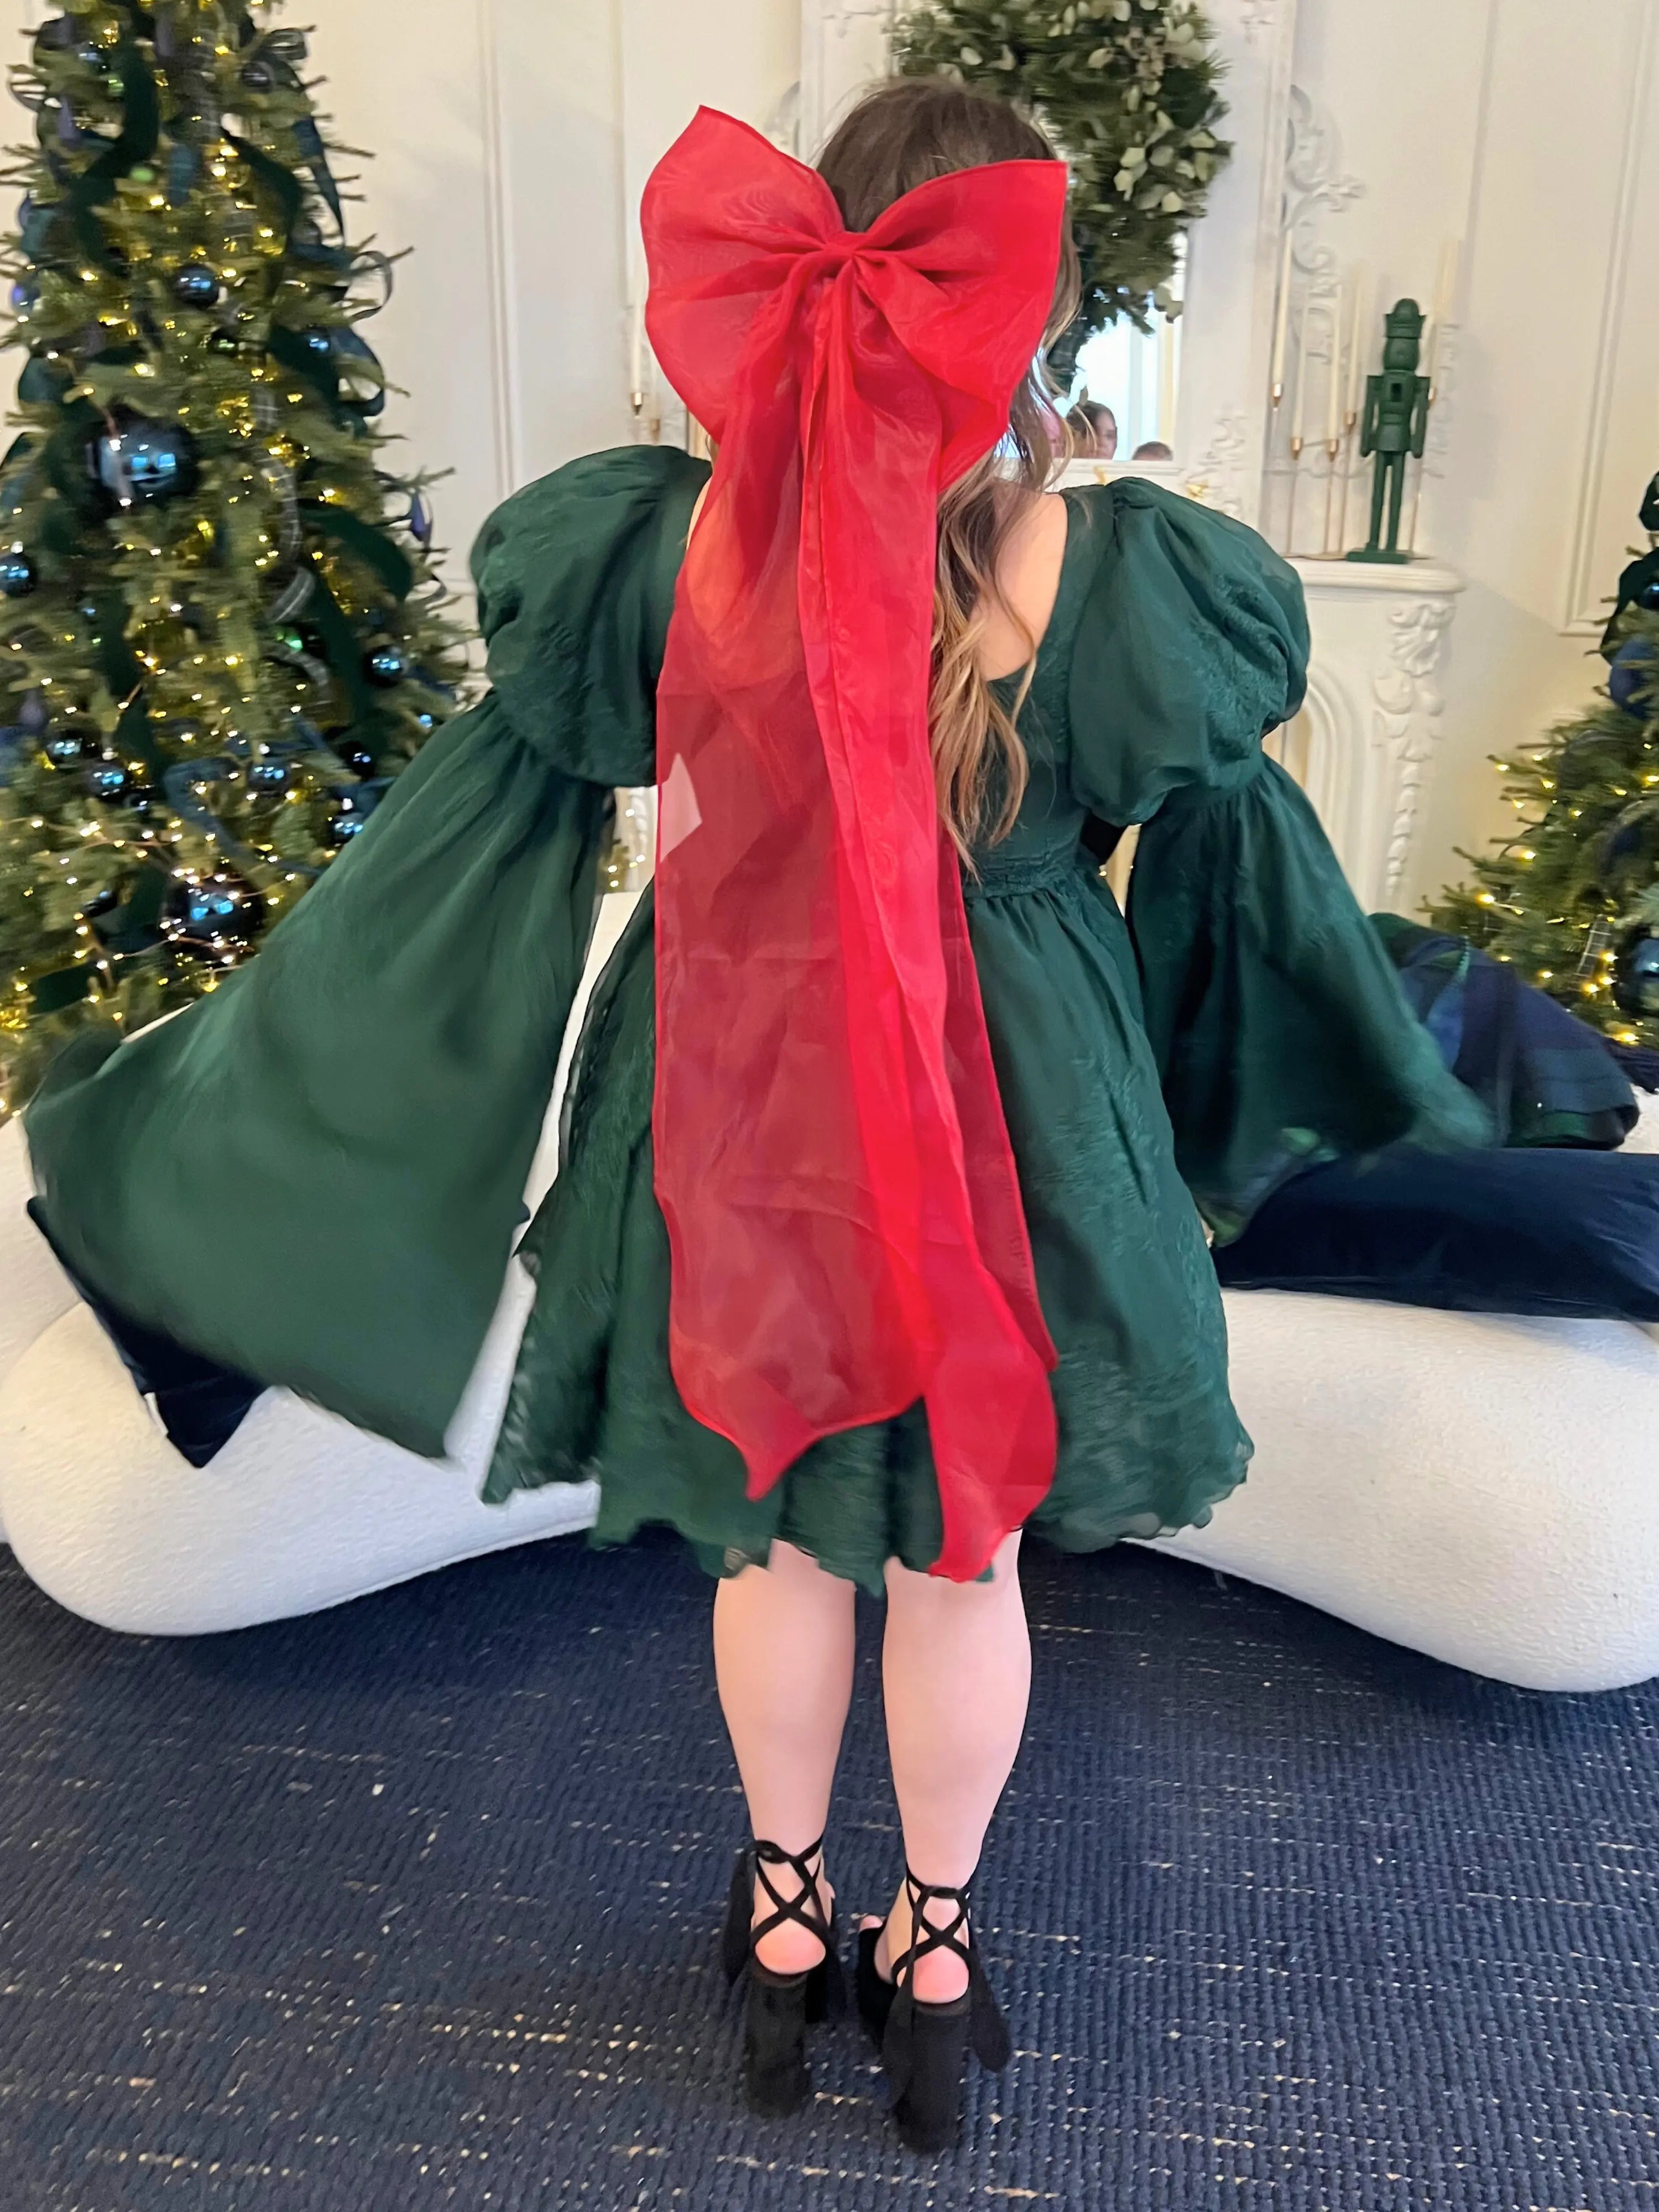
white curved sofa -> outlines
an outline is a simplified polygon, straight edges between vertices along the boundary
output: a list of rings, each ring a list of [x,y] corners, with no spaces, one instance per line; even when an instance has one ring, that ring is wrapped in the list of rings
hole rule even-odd
[[[1204,1528],[1156,1548],[1282,1590],[1381,1635],[1479,1673],[1534,1688],[1582,1691],[1620,1686],[1659,1674],[1659,1335],[1627,1324],[1463,1316],[1326,1297],[1229,1292],[1235,1395],[1258,1449],[1249,1480]],[[20,1129],[0,1131],[0,1524],[29,1575],[64,1605],[114,1630],[196,1634],[314,1610],[477,1553],[588,1525],[595,1506],[592,1486],[554,1487],[489,1508],[476,1498],[531,1293],[515,1268],[441,1466],[422,1461],[281,1393],[267,1394],[211,1466],[194,1470],[171,1449],[89,1311],[79,1303],[22,1211],[29,1186]],[[608,900],[589,975],[609,952],[629,902]],[[1659,1124],[1650,1114],[1634,1141],[1659,1149]],[[545,1146],[531,1189],[538,1197],[551,1169]]]

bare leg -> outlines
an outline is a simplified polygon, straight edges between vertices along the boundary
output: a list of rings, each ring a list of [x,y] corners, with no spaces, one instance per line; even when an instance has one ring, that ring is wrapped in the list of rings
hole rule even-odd
[[[920,1881],[961,1887],[977,1866],[985,1832],[1018,1750],[1026,1717],[1030,1670],[1029,1635],[1018,1574],[1018,1531],[999,1547],[991,1583],[957,1583],[888,1564],[888,1613],[884,1650],[884,1685],[890,1755],[908,1864]],[[935,1952],[917,1961],[914,1992],[925,2002],[948,2002],[966,1987],[966,1968],[951,1954]],[[877,1960],[884,1973],[911,1940],[908,1905],[902,1884]],[[927,1915],[946,1924],[950,1909],[941,1904]]]
[[[718,1585],[714,1610],[714,1656],[720,1697],[746,1797],[752,1832],[799,1856],[823,1833],[853,1680],[854,1649],[854,1588],[787,1542],[773,1543],[768,1567],[750,1566]],[[763,1938],[757,1955],[773,1972],[794,1973],[817,1964],[823,1948],[809,1931],[787,1923]],[[773,1869],[772,1881],[787,1899],[793,1887],[787,1869]],[[821,1881],[826,1907],[833,1891]]]

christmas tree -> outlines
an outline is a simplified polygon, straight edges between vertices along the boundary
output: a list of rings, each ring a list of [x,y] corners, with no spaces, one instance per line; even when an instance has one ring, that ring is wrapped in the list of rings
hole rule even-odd
[[[1626,568],[1601,649],[1610,664],[1606,697],[1500,766],[1517,822],[1486,856],[1461,855],[1473,862],[1474,882],[1444,892],[1433,921],[1516,967],[1522,975],[1621,1042],[1659,1048],[1659,477],[1655,477],[1642,503],[1638,519],[1656,543]]]
[[[68,0],[12,72],[13,90],[36,118],[35,140],[9,173],[24,194],[8,251],[21,430],[0,463],[0,635],[9,663],[0,727],[0,1114],[21,1103],[64,1036],[93,1020],[135,1028],[216,985],[357,833],[394,777],[452,706],[463,665],[433,564],[426,480],[391,473],[378,426],[386,382],[358,326],[390,289],[389,263],[347,242],[339,182],[304,77],[305,36],[271,26],[261,0]]]

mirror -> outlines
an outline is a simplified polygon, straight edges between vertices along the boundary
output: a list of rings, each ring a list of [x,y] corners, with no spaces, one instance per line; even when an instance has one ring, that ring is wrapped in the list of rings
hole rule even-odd
[[[1142,469],[1171,465],[1176,448],[1182,323],[1178,311],[1174,316],[1158,316],[1150,331],[1140,331],[1127,320],[1112,325],[1089,339],[1079,351],[1075,377],[1067,397],[1079,462]],[[1170,289],[1178,307],[1183,296],[1186,261],[1184,244]]]

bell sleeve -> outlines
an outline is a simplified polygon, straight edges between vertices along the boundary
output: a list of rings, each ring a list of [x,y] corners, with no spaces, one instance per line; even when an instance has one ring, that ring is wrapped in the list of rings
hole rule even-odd
[[[1127,904],[1150,1041],[1158,1063],[1180,1170],[1218,1240],[1236,1236],[1262,1199],[1301,1166],[1405,1140],[1435,1147],[1486,1143],[1490,1135],[1478,1103],[1451,1078],[1415,1016],[1301,788],[1261,750],[1263,737],[1297,712],[1304,693],[1309,634],[1299,580],[1251,530],[1190,501],[1134,480],[1121,480],[1091,511],[1097,563],[1070,677],[1075,779],[1082,803],[1110,823],[1142,825]]]
[[[681,453],[635,448],[577,464],[520,494],[488,525],[473,558],[493,690],[426,746],[349,848],[273,933],[259,957],[182,1014],[122,1044],[112,1036],[82,1038],[55,1065],[25,1116],[45,1224],[68,1267],[112,1311],[260,1384],[284,1386],[424,1455],[437,1456],[498,1302],[527,1177],[592,932],[612,784],[653,779],[654,693],[680,547],[704,471]]]

